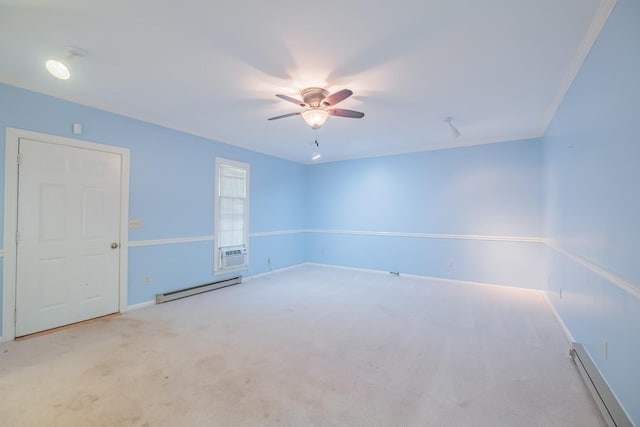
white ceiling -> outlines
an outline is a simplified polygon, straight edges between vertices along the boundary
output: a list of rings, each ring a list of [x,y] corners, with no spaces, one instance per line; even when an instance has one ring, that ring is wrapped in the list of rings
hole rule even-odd
[[[314,133],[299,116],[268,122],[267,117],[298,111],[299,107],[274,97],[277,92],[295,97],[300,89],[318,85],[333,92],[347,87],[355,93],[338,107],[366,112],[363,120],[331,117],[317,134],[324,161],[427,150],[541,136],[616,0],[427,0],[363,1],[325,0],[318,2],[295,0],[256,1],[54,0],[0,0],[0,81],[220,141],[308,164]],[[88,56],[71,60],[72,79],[59,82],[46,72],[43,62],[50,57],[64,55],[69,44],[88,50]],[[452,141],[442,118],[452,116],[463,137]]]

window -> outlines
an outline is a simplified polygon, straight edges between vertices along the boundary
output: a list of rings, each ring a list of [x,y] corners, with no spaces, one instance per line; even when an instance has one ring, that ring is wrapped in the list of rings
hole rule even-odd
[[[248,265],[248,223],[249,201],[249,164],[218,158],[216,162],[215,230],[215,271],[242,269]]]

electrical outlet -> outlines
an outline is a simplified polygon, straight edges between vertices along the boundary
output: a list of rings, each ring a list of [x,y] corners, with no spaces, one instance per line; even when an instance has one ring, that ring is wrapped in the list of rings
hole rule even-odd
[[[151,276],[147,275],[145,277],[144,275],[143,281],[144,285],[148,285],[151,284]]]
[[[454,266],[454,263],[451,259],[448,263],[448,267],[451,268],[455,267]]]

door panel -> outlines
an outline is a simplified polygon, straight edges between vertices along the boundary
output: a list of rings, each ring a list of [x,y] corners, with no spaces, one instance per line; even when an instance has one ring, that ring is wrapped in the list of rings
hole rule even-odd
[[[82,212],[83,236],[86,239],[100,239],[105,238],[104,233],[105,231],[103,225],[105,220],[104,213],[105,206],[104,201],[105,196],[103,188],[84,188]]]
[[[40,184],[40,209],[48,214],[39,216],[40,224],[40,228],[39,232],[41,241],[60,241],[64,240],[65,233],[66,201],[66,186],[58,184]]]
[[[121,155],[24,139],[19,140],[20,159],[18,193],[18,222],[16,312],[16,337],[116,312],[119,308],[119,249],[112,249],[111,244],[118,241],[120,226]]]
[[[67,294],[65,285],[66,281],[66,273],[67,269],[65,257],[56,258],[41,259],[39,267],[40,273],[39,275],[40,281],[35,285],[39,288],[37,293],[39,297],[38,305],[43,308],[47,309],[62,306],[67,299]]]

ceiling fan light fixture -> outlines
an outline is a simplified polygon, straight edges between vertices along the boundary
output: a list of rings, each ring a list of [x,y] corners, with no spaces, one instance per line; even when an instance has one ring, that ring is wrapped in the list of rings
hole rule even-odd
[[[314,129],[320,128],[326,121],[329,115],[327,111],[320,109],[308,109],[301,113],[306,123]]]
[[[45,65],[49,73],[55,77],[62,80],[66,80],[70,78],[70,72],[67,66],[63,62],[53,59],[51,59],[46,61]]]
[[[332,107],[354,94],[350,89],[343,89],[332,94],[323,88],[311,87],[302,90],[300,93],[302,100],[294,98],[284,94],[276,94],[277,97],[284,100],[295,104],[306,109],[299,112],[290,113],[268,118],[267,120],[275,120],[297,115],[301,115],[305,121],[312,129],[317,130],[324,124],[330,115],[333,116],[359,119],[364,117],[364,113],[356,111]],[[324,108],[331,107],[327,109]]]

